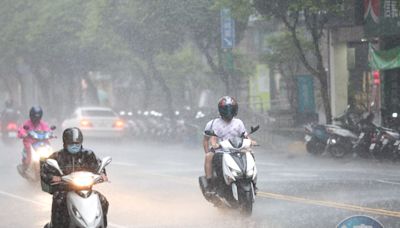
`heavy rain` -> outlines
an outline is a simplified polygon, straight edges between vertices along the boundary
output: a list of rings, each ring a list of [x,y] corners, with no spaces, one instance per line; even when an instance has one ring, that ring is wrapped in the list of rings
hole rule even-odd
[[[400,1],[396,0],[134,0],[36,0],[3,0],[0,9],[0,204],[0,227],[144,227],[248,227],[252,228],[321,227],[400,227],[400,74]]]

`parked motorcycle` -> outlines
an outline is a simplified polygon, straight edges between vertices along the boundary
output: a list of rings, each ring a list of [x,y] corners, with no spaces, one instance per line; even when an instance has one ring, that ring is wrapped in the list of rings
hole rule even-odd
[[[26,137],[30,137],[36,141],[31,144],[30,150],[31,154],[30,164],[28,166],[27,170],[23,174],[19,172],[21,176],[27,179],[27,180],[36,182],[40,180],[40,168],[45,159],[46,159],[54,152],[50,144],[50,139],[56,138],[53,132],[56,128],[55,126],[51,126],[51,131],[32,131],[34,130],[29,131]],[[29,130],[29,127],[25,126],[24,127],[25,130]]]
[[[382,127],[378,127],[378,133],[377,133],[373,143],[371,144],[369,149],[370,153],[374,158],[381,159],[394,159],[397,157],[398,153],[398,145],[400,141],[400,134],[396,131],[392,129]]]
[[[105,228],[105,223],[100,199],[98,193],[92,190],[93,186],[98,183],[102,183],[104,181],[99,173],[112,161],[111,157],[106,157],[102,159],[100,167],[96,173],[85,171],[81,171],[73,172],[68,175],[64,175],[56,160],[47,158],[46,163],[57,170],[61,174],[62,183],[68,186],[68,191],[66,199],[67,207],[69,218],[69,223],[68,227],[81,228]],[[52,228],[51,222],[45,225],[46,228]]]
[[[333,128],[339,128],[339,126],[333,125],[310,124],[309,124],[305,126],[305,135],[306,149],[309,153],[314,155],[318,155],[322,154],[325,150],[329,136],[328,129]]]
[[[219,207],[225,207],[239,209],[243,215],[251,215],[256,193],[255,188],[257,177],[257,170],[253,154],[251,149],[252,145],[252,141],[244,137],[244,134],[240,137],[224,140],[220,142],[220,148],[216,149],[213,161],[213,181],[216,186],[216,194],[211,196],[206,194],[207,181],[205,176],[200,176],[199,179],[200,188],[205,198],[216,206]],[[205,131],[206,135],[219,137],[212,131]],[[256,127],[251,129],[250,135],[251,134],[258,130],[259,126]]]
[[[379,128],[373,123],[374,115],[372,112],[366,112],[368,113],[364,113],[364,116],[357,125],[359,126],[360,132],[358,136],[358,139],[353,146],[353,152],[362,157],[370,157],[371,155],[369,152],[370,145],[375,142],[376,135],[378,134]]]
[[[350,106],[348,106],[344,112],[344,113],[333,119],[339,124],[335,125],[331,125],[325,124],[327,125],[317,124],[309,124],[305,126],[305,134],[306,149],[310,154],[317,155],[322,154],[325,150],[331,133],[335,132],[335,129],[339,130],[340,129],[352,129],[354,128],[353,124],[354,120],[350,116]]]

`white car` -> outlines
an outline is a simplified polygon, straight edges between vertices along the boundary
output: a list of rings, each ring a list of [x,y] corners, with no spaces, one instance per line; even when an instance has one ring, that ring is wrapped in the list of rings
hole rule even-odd
[[[82,132],[84,137],[103,138],[120,138],[124,136],[125,132],[125,124],[123,120],[119,118],[117,114],[110,108],[104,107],[80,107],[75,110],[71,117],[63,121],[62,126],[63,130],[70,127],[76,127],[80,128]]]

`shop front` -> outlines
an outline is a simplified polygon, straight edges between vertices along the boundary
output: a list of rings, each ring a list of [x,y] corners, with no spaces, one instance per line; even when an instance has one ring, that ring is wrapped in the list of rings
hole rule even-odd
[[[374,109],[381,114],[382,120],[382,125],[394,128],[398,128],[400,122],[395,120],[400,112],[400,14],[398,0],[370,0],[364,2],[364,18],[365,22],[364,29],[366,37],[370,44],[369,51],[369,64],[371,73],[371,77],[374,81],[373,86],[376,88],[374,92],[375,96],[381,104]]]

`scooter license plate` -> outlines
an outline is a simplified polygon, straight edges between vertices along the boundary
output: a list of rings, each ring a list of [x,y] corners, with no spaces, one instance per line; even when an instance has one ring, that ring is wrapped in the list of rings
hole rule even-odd
[[[372,143],[369,148],[371,150],[373,150],[375,148],[376,144],[374,143]]]
[[[382,143],[384,144],[382,145],[386,145],[388,143],[388,139],[384,139]]]
[[[308,142],[310,141],[312,137],[310,135],[306,135],[305,137],[305,141]]]
[[[396,140],[394,144],[394,146],[398,146],[400,144],[400,140]]]
[[[8,132],[8,137],[12,138],[16,138],[17,137],[17,133],[15,132]]]

